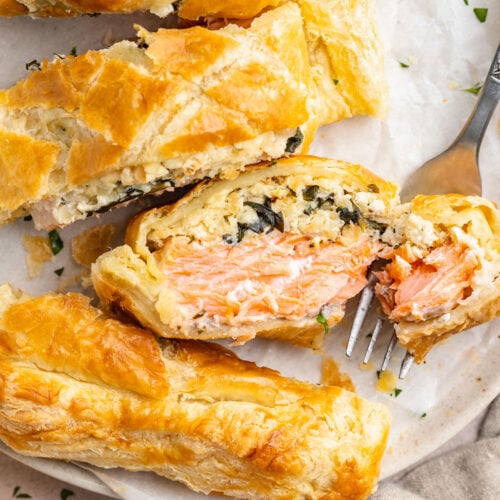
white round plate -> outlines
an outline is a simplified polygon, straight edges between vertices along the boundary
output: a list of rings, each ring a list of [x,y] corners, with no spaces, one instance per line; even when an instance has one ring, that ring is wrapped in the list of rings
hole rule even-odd
[[[466,3],[410,0],[403,2],[378,0],[379,28],[386,48],[386,65],[390,89],[391,110],[385,122],[365,117],[351,119],[320,129],[311,153],[363,164],[389,180],[402,181],[408,173],[449,145],[465,122],[475,102],[476,96],[463,90],[481,82],[490,64],[500,31],[500,3],[495,0],[483,0],[481,6],[488,9],[487,21],[481,24]],[[341,370],[349,373],[359,393],[368,398],[386,403],[393,412],[393,424],[388,448],[382,465],[382,477],[388,477],[414,464],[452,437],[484,409],[500,391],[500,373],[496,364],[500,356],[499,320],[457,335],[431,352],[425,364],[413,367],[407,379],[397,383],[402,391],[397,398],[376,391],[376,364],[363,371],[359,366],[364,345],[361,341],[352,360],[347,360],[344,354],[348,325],[352,319],[352,305],[344,322],[329,333],[324,351],[340,363]],[[0,87],[10,86],[26,74],[25,64],[32,60],[70,52],[73,47],[80,53],[87,49],[103,47],[110,40],[133,36],[132,24],[137,21],[152,30],[161,24],[153,15],[87,17],[64,20],[0,19]],[[100,218],[77,223],[59,232],[66,243],[64,250],[45,266],[40,278],[29,281],[27,277],[22,237],[26,233],[35,234],[31,224],[22,221],[0,228],[0,278],[35,295],[57,289],[63,279],[69,284],[72,276],[82,271],[71,260],[69,243],[72,237],[91,225],[111,221],[122,229],[128,217],[139,208],[135,205],[126,209],[118,209]],[[162,491],[163,498],[201,498],[184,488],[152,475],[103,470],[94,475],[75,465],[40,459],[26,459],[0,447],[3,452],[46,474],[98,493],[111,494],[102,479],[116,491],[148,491],[148,484],[154,484],[155,492]],[[321,357],[308,350],[274,342],[257,340],[235,349],[240,356],[280,370],[285,375],[319,382]],[[485,197],[500,202],[500,111],[496,110],[483,142],[480,158]],[[379,363],[388,341],[381,339],[373,360]],[[389,368],[396,373],[403,353],[398,350]],[[63,278],[58,278],[53,271],[65,266]]]

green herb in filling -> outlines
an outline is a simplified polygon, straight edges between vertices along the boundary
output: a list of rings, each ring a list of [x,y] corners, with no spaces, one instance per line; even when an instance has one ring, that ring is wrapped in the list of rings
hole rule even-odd
[[[315,185],[310,185],[312,186],[306,186],[303,191],[303,199],[307,201],[314,201],[317,197],[318,194],[320,190],[319,186]]]
[[[264,204],[248,201],[243,204],[249,206],[255,210],[259,218],[259,220],[264,226],[269,225],[272,229],[276,229],[283,233],[284,229],[284,221],[282,213],[273,211],[271,207],[271,199],[266,196]]]
[[[257,234],[263,233],[267,230],[272,231],[270,230],[276,229],[282,233],[284,230],[284,219],[282,213],[272,210],[271,206],[272,202],[269,197],[265,197],[264,204],[251,201],[244,202],[244,205],[248,206],[254,209],[258,217],[257,221],[250,223],[237,222],[237,234],[234,236],[230,234],[224,234],[222,237],[223,241],[228,244],[240,243],[248,229]]]
[[[341,220],[346,224],[352,223],[356,225],[359,221],[361,215],[358,209],[350,210],[345,207],[341,207],[343,208],[338,207],[337,209],[337,213],[338,213]]]
[[[288,138],[285,149],[285,152],[290,153],[294,153],[297,149],[302,143],[304,139],[304,136],[300,128],[301,127],[298,127],[294,136]]]

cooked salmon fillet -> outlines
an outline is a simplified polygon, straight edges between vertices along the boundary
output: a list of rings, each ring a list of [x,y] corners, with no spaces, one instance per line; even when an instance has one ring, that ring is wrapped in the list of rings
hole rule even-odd
[[[238,325],[268,320],[276,317],[295,320],[318,315],[324,307],[335,302],[342,304],[359,293],[366,284],[366,270],[384,247],[382,243],[369,239],[366,235],[359,238],[340,237],[336,242],[325,240],[317,241],[311,236],[273,231],[272,234],[264,234],[247,238],[235,245],[229,245],[221,240],[213,242],[193,242],[184,236],[171,237],[163,248],[156,253],[155,257],[176,302],[177,314],[172,320],[172,326],[185,328],[193,322],[203,323],[208,320],[224,324]]]
[[[392,262],[387,265],[382,272],[378,273],[379,282],[375,288],[384,311],[392,321],[396,321],[404,319],[412,321],[421,321],[448,313],[458,304],[459,300],[466,297],[470,292],[471,282],[474,272],[480,265],[477,255],[463,244],[455,244],[451,243],[434,249],[425,257],[412,262],[407,261],[397,254],[397,249]]]

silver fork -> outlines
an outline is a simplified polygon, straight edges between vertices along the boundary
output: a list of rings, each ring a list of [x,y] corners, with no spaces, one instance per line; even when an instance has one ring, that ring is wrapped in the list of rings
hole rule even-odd
[[[483,136],[495,108],[500,98],[500,46],[499,44],[490,68],[478,97],[476,104],[467,122],[451,146],[442,153],[428,161],[407,178],[400,192],[401,201],[405,202],[409,201],[418,194],[430,195],[435,194],[458,193],[470,195],[481,195],[482,191],[481,179],[478,161],[478,155]],[[372,269],[368,276],[368,284],[363,291],[360,298],[353,322],[346,351],[347,356],[351,357],[367,314],[374,305],[374,290],[377,279]],[[379,316],[375,324],[363,362],[368,363],[380,332],[386,319]],[[381,372],[386,369],[391,358],[392,353],[397,343],[397,337],[394,329],[382,363]],[[405,378],[413,362],[413,355],[407,350],[400,367],[399,378]]]

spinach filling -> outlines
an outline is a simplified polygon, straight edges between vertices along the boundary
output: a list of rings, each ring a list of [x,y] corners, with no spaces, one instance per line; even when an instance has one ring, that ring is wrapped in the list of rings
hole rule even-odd
[[[358,224],[375,230],[383,233],[387,227],[387,225],[364,216],[359,208],[352,202],[353,208],[341,207],[335,205],[334,193],[323,193],[318,185],[311,185],[305,187],[302,192],[302,198],[311,203],[302,211],[305,215],[309,216],[319,209],[336,212],[345,225],[352,224]],[[272,209],[272,199],[266,196],[263,203],[259,203],[252,201],[244,201],[244,205],[253,208],[257,215],[257,219],[249,223],[237,222],[237,229],[236,234],[225,234],[221,237],[226,244],[233,244],[240,243],[248,230],[258,234],[265,232],[270,232],[274,229],[284,233],[284,218],[282,212],[277,212]],[[369,185],[369,191],[374,193],[374,191]]]
[[[294,136],[288,138],[285,149],[286,154],[287,153],[294,153],[297,149],[302,143],[304,139],[304,136],[300,128],[301,127],[298,127]]]
[[[373,229],[382,232],[386,229],[387,225],[367,218],[363,216],[359,208],[353,203],[353,208],[335,206],[335,201],[333,193],[325,194],[321,193],[320,187],[316,185],[311,185],[305,187],[302,193],[303,199],[312,203],[302,212],[309,216],[315,211],[319,209],[328,210],[335,210],[338,214],[340,219],[346,224],[359,224],[364,223]],[[368,188],[370,192],[378,192],[378,188],[371,184]]]
[[[244,205],[253,208],[257,216],[257,220],[250,223],[237,222],[237,232],[236,236],[229,234],[224,234],[222,237],[224,242],[231,244],[240,243],[247,231],[250,230],[258,234],[262,233],[266,231],[269,232],[276,228],[279,232],[284,232],[284,222],[283,213],[272,210],[272,200],[266,196],[263,204],[251,201],[244,202]]]
[[[147,194],[157,193],[166,189],[169,188],[175,187],[175,183],[171,179],[159,178],[145,185],[141,185],[123,186],[120,180],[115,186],[114,193],[116,197],[113,201],[103,206],[99,207],[94,210],[87,212],[87,216],[97,213],[102,213],[106,212],[110,209],[119,204],[133,200]]]

